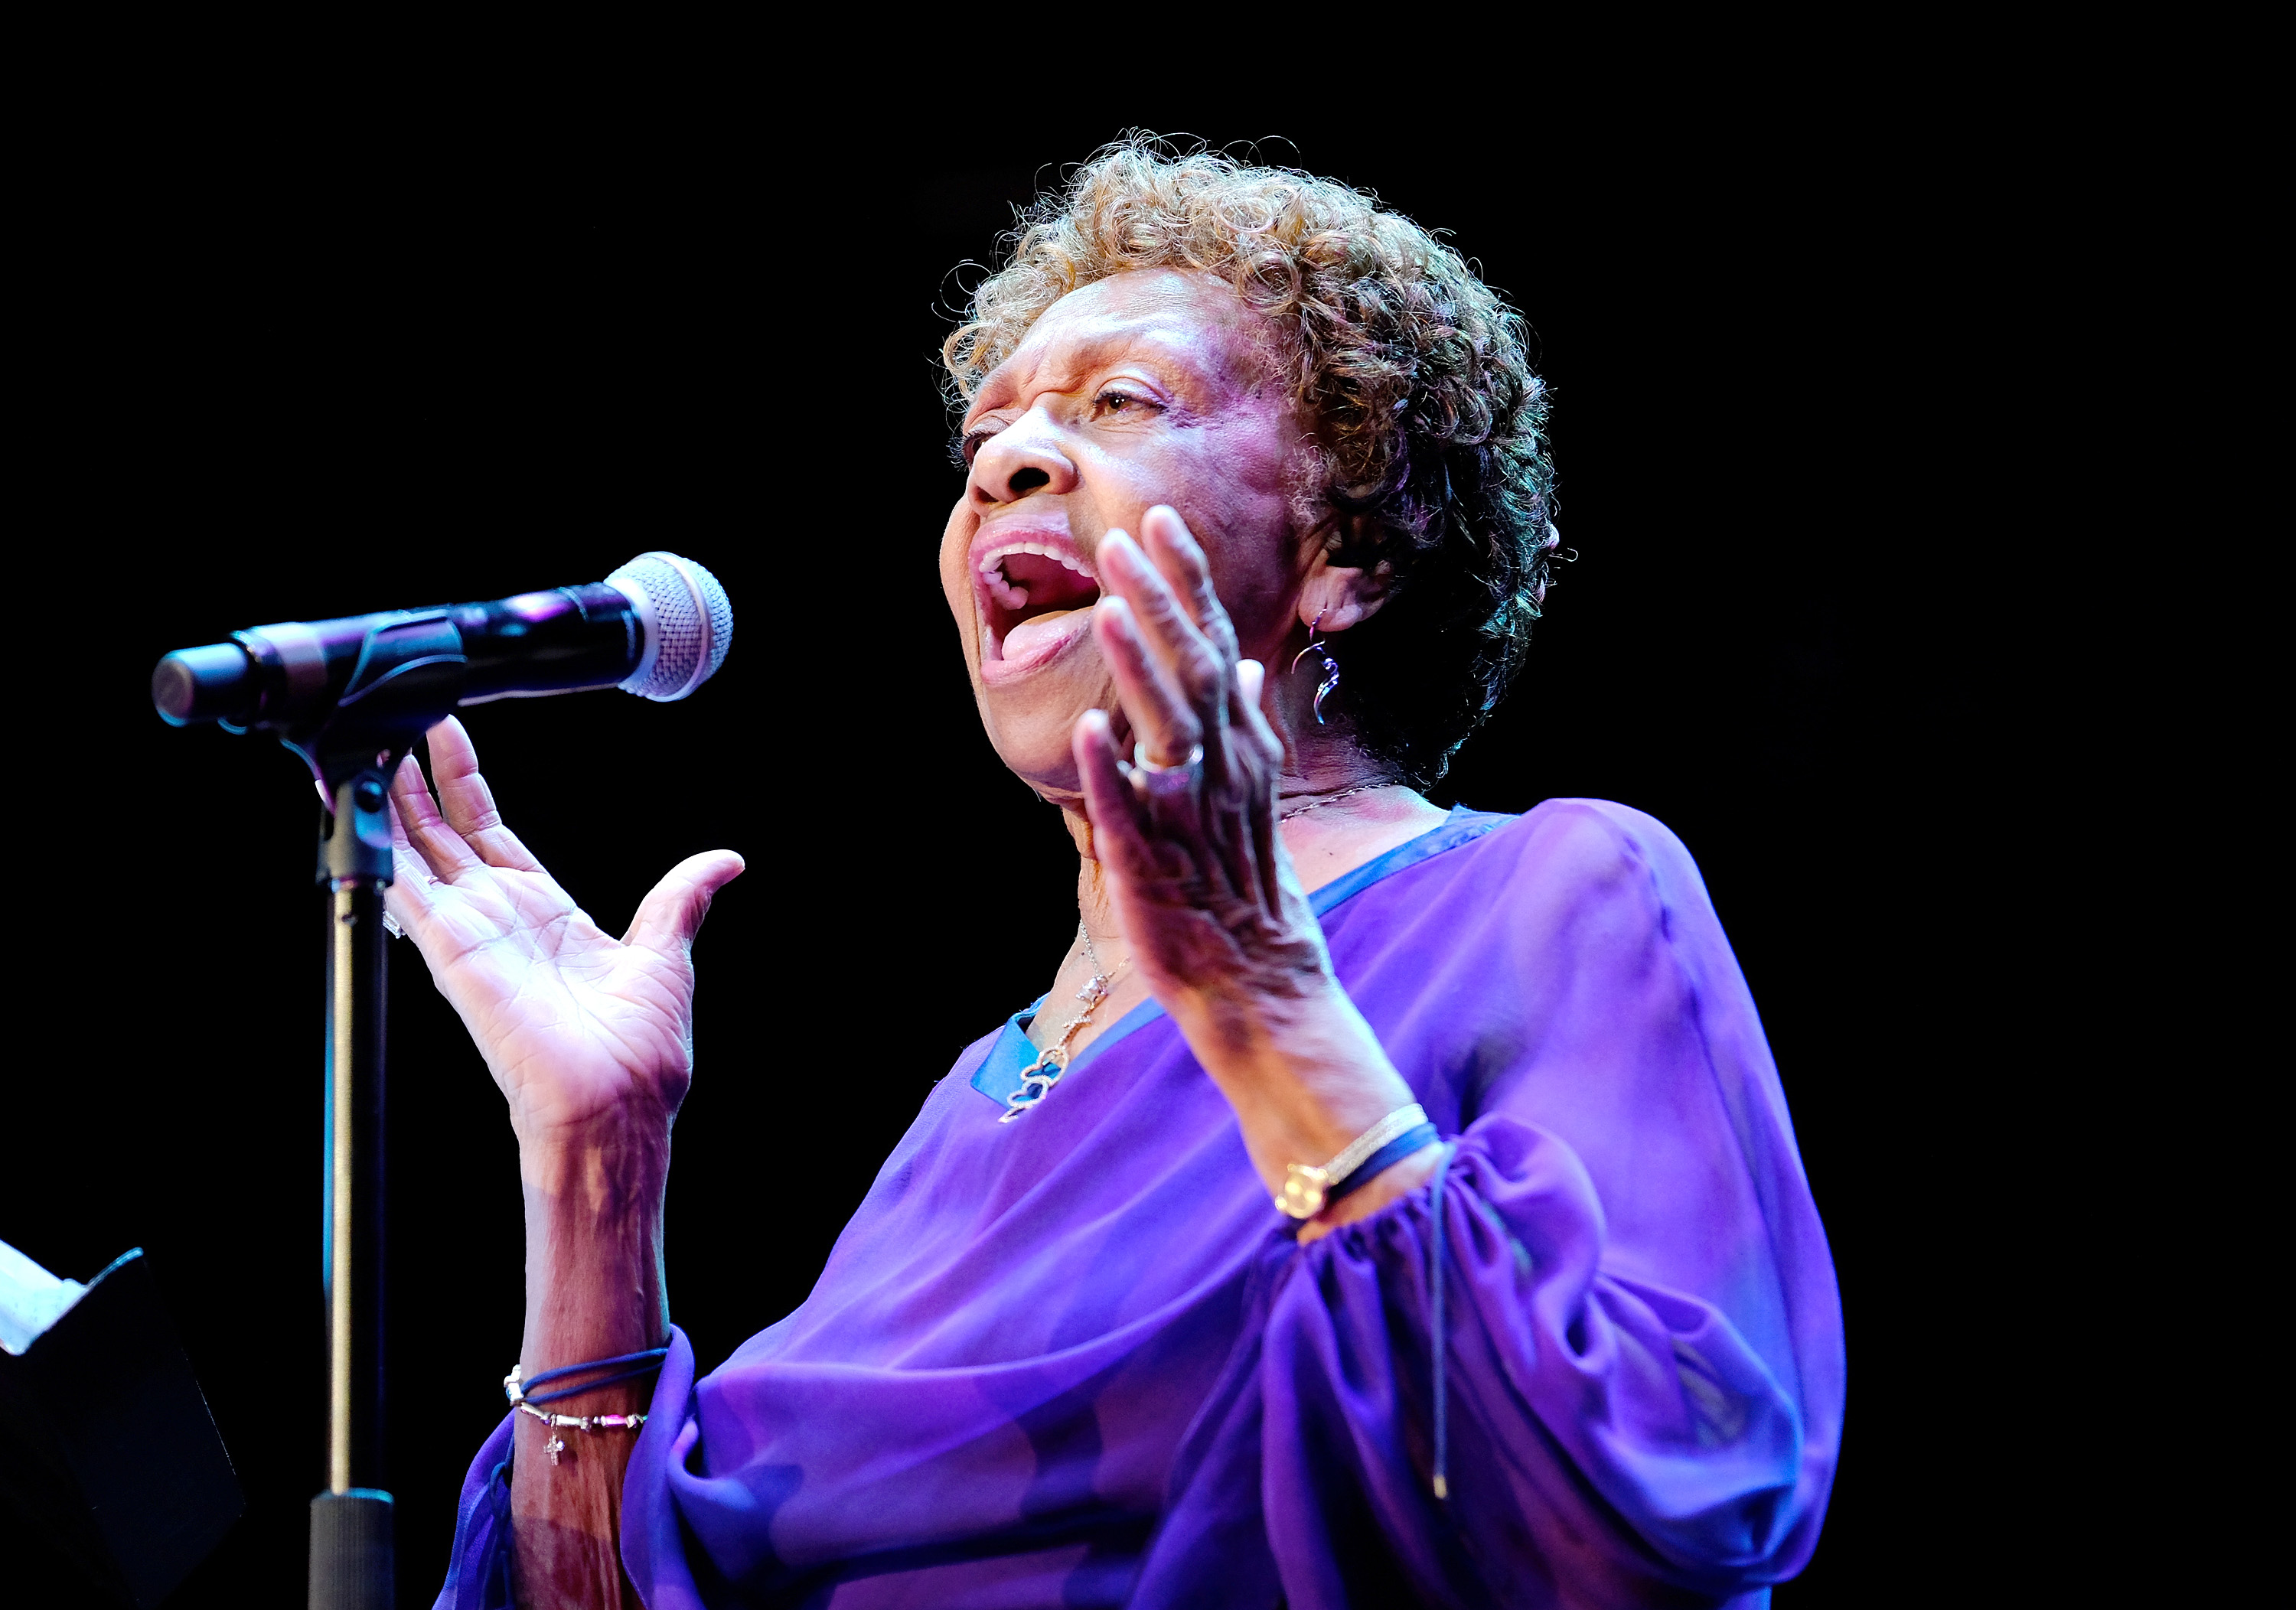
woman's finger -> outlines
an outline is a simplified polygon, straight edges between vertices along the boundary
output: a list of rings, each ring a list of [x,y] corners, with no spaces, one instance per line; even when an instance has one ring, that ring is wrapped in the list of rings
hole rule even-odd
[[[1212,587],[1212,571],[1187,524],[1168,503],[1160,503],[1141,517],[1141,536],[1146,543],[1127,554],[1139,567],[1141,593],[1168,603],[1168,611],[1155,617],[1161,649],[1207,736],[1203,741],[1203,768],[1212,780],[1226,780],[1234,769],[1226,738],[1228,709],[1235,682],[1235,631]]]
[[[1252,852],[1250,884],[1265,910],[1272,912],[1282,910],[1280,857],[1283,853],[1272,789],[1253,800],[1250,808],[1249,836]],[[1261,707],[1266,680],[1266,666],[1258,660],[1246,659],[1236,662],[1235,704],[1232,713],[1231,742],[1238,739],[1257,746],[1271,773],[1281,762],[1281,748]]]
[[[394,800],[385,802],[393,845],[393,879],[386,891],[386,910],[403,932],[413,935],[432,913],[432,887],[436,879],[424,857],[414,847]]]
[[[543,866],[504,823],[478,764],[474,746],[459,719],[449,716],[429,731],[431,774],[446,820],[489,866],[525,871],[541,871]]]
[[[1228,676],[1226,665],[1213,643],[1199,630],[1165,578],[1129,537],[1112,532],[1097,554],[1103,578],[1133,610],[1138,623],[1138,634],[1168,682],[1193,712],[1197,734],[1187,741],[1205,743],[1209,751],[1224,720]]]
[[[625,937],[625,944],[642,946],[681,959],[687,957],[716,894],[746,869],[742,857],[729,851],[716,851],[688,857],[668,873],[642,903]]]
[[[1239,660],[1236,669],[1237,694],[1242,707],[1247,709],[1257,709],[1265,684],[1265,666],[1258,660]]]
[[[447,881],[487,864],[443,817],[429,789],[419,762],[411,755],[405,757],[392,780],[390,794],[396,839],[401,835],[431,873]]]
[[[1160,504],[1143,516],[1143,551],[1180,601],[1211,650],[1214,663],[1220,668],[1222,699],[1207,692],[1207,702],[1219,707],[1205,713],[1207,727],[1226,728],[1216,768],[1225,768],[1232,758],[1226,752],[1236,731],[1244,732],[1263,763],[1280,763],[1282,748],[1259,705],[1259,689],[1244,693],[1239,680],[1242,664],[1234,625],[1215,590],[1207,556],[1176,510]]]
[[[1143,640],[1133,609],[1123,596],[1111,594],[1095,606],[1093,626],[1103,657],[1116,682],[1125,715],[1146,758],[1160,767],[1185,764],[1196,746],[1204,742],[1204,729],[1192,704],[1176,687]]]
[[[1272,765],[1281,764],[1282,746],[1266,715],[1263,704],[1266,674],[1265,665],[1256,660],[1237,661],[1229,712],[1229,729],[1256,746],[1264,761]]]
[[[1175,509],[1160,504],[1143,516],[1140,546],[1200,632],[1208,639],[1221,666],[1232,666],[1238,656],[1234,629],[1212,584],[1207,556]]]
[[[400,813],[395,798],[386,798],[386,812],[393,848],[393,882],[405,881],[418,883],[426,888],[436,880],[436,876],[424,857],[413,846],[404,819]]]
[[[1093,856],[1114,879],[1119,896],[1124,889],[1153,886],[1159,870],[1141,823],[1142,801],[1122,769],[1107,714],[1095,708],[1082,714],[1072,731],[1072,749],[1093,829]]]
[[[1133,606],[1143,624],[1144,632],[1160,657],[1178,668],[1192,652],[1211,660],[1211,644],[1197,626],[1166,576],[1128,535],[1117,530],[1109,534],[1095,555],[1104,582]]]

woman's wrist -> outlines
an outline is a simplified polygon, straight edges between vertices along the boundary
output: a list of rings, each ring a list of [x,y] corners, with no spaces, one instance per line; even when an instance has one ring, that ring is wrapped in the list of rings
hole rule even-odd
[[[1303,1223],[1297,1238],[1304,1246],[1346,1224],[1366,1218],[1427,1183],[1444,1151],[1440,1145],[1429,1145],[1387,1167],[1360,1189],[1350,1192]]]
[[[521,1160],[526,1223],[527,1322],[522,1360],[532,1369],[552,1368],[661,1344],[668,1334],[662,1232],[669,1146],[668,1126],[626,1123],[587,1126],[521,1143]]]
[[[1344,991],[1326,972],[1313,988],[1201,996],[1177,1004],[1174,1015],[1204,1067],[1235,1107],[1256,1166],[1275,1188],[1293,1162],[1320,1165],[1390,1114],[1411,1102],[1413,1094]]]
[[[513,1122],[523,1182],[555,1197],[578,1197],[603,1210],[660,1195],[667,1175],[672,1114],[630,1105],[578,1120],[545,1124]]]

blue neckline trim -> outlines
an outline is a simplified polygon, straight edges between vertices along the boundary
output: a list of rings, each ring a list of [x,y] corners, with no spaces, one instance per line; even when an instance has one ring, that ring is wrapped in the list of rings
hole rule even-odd
[[[1042,998],[1008,1018],[998,1037],[970,1081],[972,1087],[1004,1107],[1011,1092],[1020,1087],[1020,1071],[1035,1060],[1036,1048],[1021,1026],[1023,1019],[1031,1017],[1045,1004]],[[1103,1048],[1119,1041],[1163,1015],[1161,1006],[1152,999],[1144,1001],[1093,1040],[1062,1074],[1065,1079],[1088,1066]]]
[[[1311,908],[1319,918],[1371,886],[1409,867],[1490,832],[1514,818],[1500,813],[1472,812],[1463,806],[1455,806],[1443,824],[1398,846],[1317,889],[1310,897]]]
[[[1456,805],[1443,824],[1402,844],[1316,890],[1310,897],[1311,909],[1319,919],[1357,894],[1392,875],[1494,830],[1514,818],[1505,814],[1474,812]],[[1020,1086],[1020,1070],[1035,1060],[1035,1048],[1020,1025],[1044,1007],[1044,996],[1011,1017],[969,1082],[972,1087],[1003,1108],[1011,1091]],[[1162,1007],[1152,999],[1141,1002],[1091,1042],[1062,1075],[1064,1078],[1077,1075],[1103,1050],[1164,1015]]]

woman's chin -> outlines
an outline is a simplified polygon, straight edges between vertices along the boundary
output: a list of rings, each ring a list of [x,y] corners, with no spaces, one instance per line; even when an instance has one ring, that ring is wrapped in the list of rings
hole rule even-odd
[[[981,703],[985,731],[1003,764],[1044,800],[1061,805],[1081,800],[1081,785],[1072,748],[1076,723],[1086,709],[1105,706],[1084,694],[1042,682],[1029,691],[1043,691],[1044,697],[1021,698],[988,692]]]
[[[1080,781],[1068,740],[1073,721],[1048,720],[1033,715],[1008,723],[992,723],[988,733],[1002,764],[1046,803],[1062,806],[1079,804],[1082,798]]]
[[[980,712],[987,732],[1003,764],[1040,797],[1054,804],[1071,804],[1082,797],[1071,745],[1076,721],[1089,708],[1117,709],[1116,693],[1093,640],[1090,607],[1042,615],[1019,623],[986,642],[979,667]]]

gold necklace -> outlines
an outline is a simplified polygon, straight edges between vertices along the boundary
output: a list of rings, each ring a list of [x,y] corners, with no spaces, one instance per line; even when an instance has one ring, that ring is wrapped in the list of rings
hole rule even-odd
[[[1352,796],[1393,785],[1390,779],[1358,785],[1316,798],[1306,804],[1279,813],[1278,821],[1287,821],[1324,805]]]

